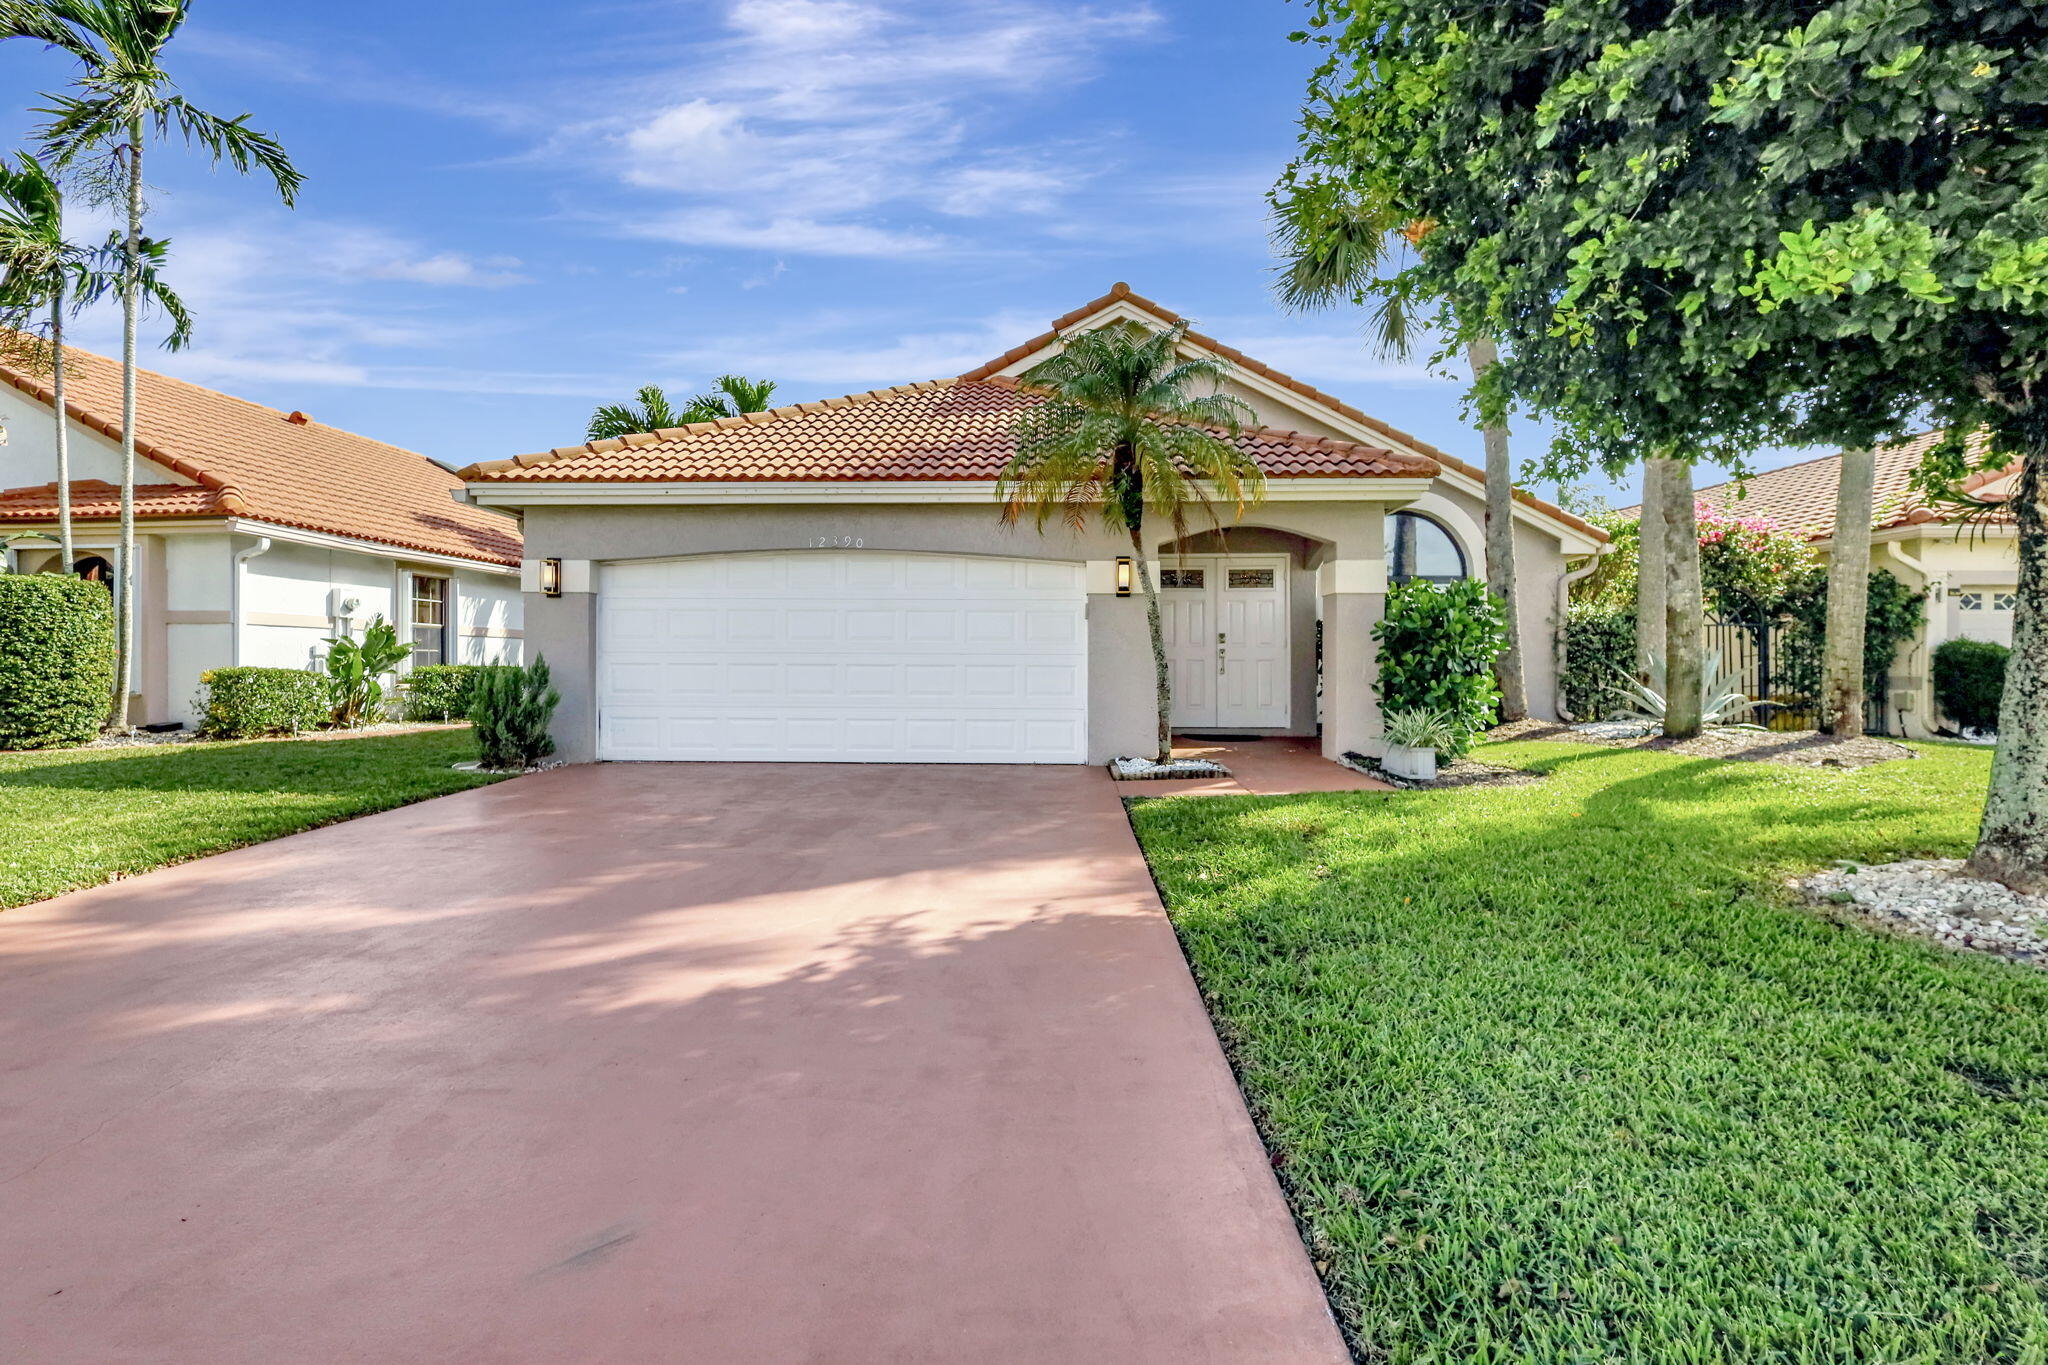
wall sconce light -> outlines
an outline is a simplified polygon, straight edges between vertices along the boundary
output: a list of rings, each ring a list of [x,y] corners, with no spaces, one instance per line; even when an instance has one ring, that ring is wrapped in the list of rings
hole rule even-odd
[[[1116,597],[1128,597],[1132,595],[1134,578],[1134,565],[1132,557],[1119,557],[1116,561]]]
[[[543,595],[550,598],[559,598],[562,594],[562,560],[558,558],[548,558],[540,561],[538,583]]]

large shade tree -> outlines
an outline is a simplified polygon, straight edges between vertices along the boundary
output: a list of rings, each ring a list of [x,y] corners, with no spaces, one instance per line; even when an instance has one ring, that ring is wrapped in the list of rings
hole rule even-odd
[[[37,131],[57,166],[79,166],[125,214],[120,292],[123,310],[122,477],[116,594],[119,656],[112,724],[127,729],[135,666],[134,559],[134,506],[138,335],[149,267],[145,220],[145,153],[151,140],[177,139],[246,174],[257,169],[271,175],[284,202],[292,203],[303,178],[274,137],[248,127],[245,115],[228,119],[199,108],[180,93],[162,56],[189,16],[192,0],[0,0],[0,37],[40,39],[76,56],[80,67],[70,92],[50,97],[49,121]]]
[[[1477,386],[1482,410],[1521,402],[1555,417],[1563,434],[1552,460],[1571,468],[1585,450],[1613,470],[1648,453],[1731,460],[1778,442],[1863,449],[1931,422],[1951,435],[1919,476],[1929,492],[1954,497],[1971,462],[1963,438],[1984,429],[1983,466],[2022,465],[2007,509],[2019,528],[2020,604],[1986,818],[1971,869],[2025,889],[2048,890],[2048,175],[2047,8],[1962,0],[1625,6],[1594,0],[1489,7],[1433,0],[1312,0],[1308,38],[1328,45],[1311,90],[1308,156],[1353,167],[1378,193],[1437,223],[1408,268],[1413,291],[1449,300],[1461,322],[1501,339],[1504,358]]]
[[[1264,496],[1264,477],[1255,460],[1231,439],[1256,419],[1248,404],[1220,390],[1232,367],[1218,356],[1180,354],[1189,326],[1181,323],[1160,330],[1118,325],[1061,338],[1061,351],[1026,372],[1023,382],[1043,395],[1014,424],[1015,452],[1001,473],[998,492],[1007,522],[1028,518],[1042,530],[1057,522],[1083,531],[1093,520],[1128,539],[1146,605],[1155,673],[1157,708],[1157,762],[1171,761],[1171,684],[1158,596],[1147,543],[1148,516],[1157,515],[1181,538],[1197,514],[1220,527],[1225,506],[1234,514]]]

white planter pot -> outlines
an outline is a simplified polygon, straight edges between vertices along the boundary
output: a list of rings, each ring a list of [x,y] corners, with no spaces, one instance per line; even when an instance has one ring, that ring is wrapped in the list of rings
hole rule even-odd
[[[1437,774],[1437,754],[1431,748],[1416,748],[1389,744],[1381,761],[1384,768],[1393,775],[1414,781],[1433,781]]]

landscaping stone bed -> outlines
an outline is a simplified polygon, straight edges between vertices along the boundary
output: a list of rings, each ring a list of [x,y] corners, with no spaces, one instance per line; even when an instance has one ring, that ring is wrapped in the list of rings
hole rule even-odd
[[[1871,866],[1847,864],[1805,878],[1797,884],[1812,903],[1854,911],[1888,929],[1934,940],[1947,946],[1992,954],[2048,970],[2048,898],[2021,895],[2002,885],[1961,875],[1960,860],[1912,860]]]
[[[1384,768],[1375,760],[1355,752],[1348,752],[1342,757],[1345,765],[1387,784],[1404,790],[1429,790],[1478,786],[1514,786],[1531,785],[1545,781],[1544,774],[1487,763],[1465,757],[1439,763],[1436,779],[1425,782],[1397,775]]]
[[[1878,736],[1860,736],[1845,740],[1817,731],[1773,731],[1757,729],[1714,728],[1688,740],[1670,740],[1636,722],[1598,722],[1575,725],[1533,720],[1499,727],[1487,733],[1489,739],[1536,739],[1666,751],[1685,755],[1739,761],[1759,761],[1811,767],[1859,768],[1894,760],[1918,758],[1917,753],[1906,745]]]
[[[1218,763],[1206,759],[1188,758],[1177,758],[1166,764],[1161,764],[1154,760],[1134,757],[1119,757],[1109,764],[1111,776],[1119,780],[1166,780],[1227,777],[1231,775],[1229,769]]]

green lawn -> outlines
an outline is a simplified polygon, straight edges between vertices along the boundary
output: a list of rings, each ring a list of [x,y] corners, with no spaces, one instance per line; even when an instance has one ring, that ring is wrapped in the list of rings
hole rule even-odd
[[[1923,760],[1845,773],[1526,741],[1485,749],[1484,758],[1551,773],[1544,785],[1418,793],[1150,800],[1133,817],[1343,1324],[1367,1362],[1474,1362],[1852,1362],[2035,1365],[2048,1360],[2048,973],[1834,924],[1791,904],[1783,878],[1834,860],[1960,854],[1973,836],[1990,762],[1983,750],[1925,745]]]
[[[498,780],[493,777],[451,771],[451,764],[475,758],[474,739],[466,728],[327,741],[251,741],[151,747],[0,753],[0,909],[156,867]]]

